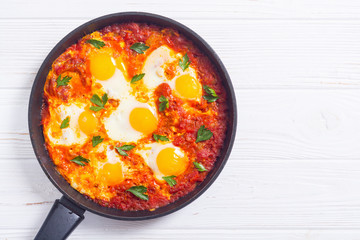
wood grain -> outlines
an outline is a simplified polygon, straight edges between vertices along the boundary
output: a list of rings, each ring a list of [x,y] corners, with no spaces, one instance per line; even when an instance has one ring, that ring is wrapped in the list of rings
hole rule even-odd
[[[360,88],[360,47],[358,43],[360,36],[360,20],[331,20],[327,19],[301,20],[253,20],[198,19],[180,21],[200,34],[217,52],[227,67],[236,88],[246,89],[293,88],[349,89]],[[8,34],[2,37],[3,44],[0,45],[0,69],[5,79],[12,79],[5,85],[1,85],[0,88],[30,88],[37,71],[43,60],[57,42],[73,29],[89,19],[51,19],[46,21],[38,19],[0,19],[0,29]],[[22,44],[25,35],[27,44]]]
[[[107,239],[149,239],[240,239],[238,238],[249,240],[261,239],[274,240],[317,240],[321,239],[332,240],[344,239],[351,240],[358,240],[357,236],[358,236],[360,232],[357,230],[339,231],[329,230],[206,230],[170,229],[144,230],[139,226],[135,226],[138,228],[129,228],[123,231],[121,226],[118,226],[117,229],[112,230],[106,229],[103,233],[96,232],[92,229],[88,231],[76,231],[67,239],[103,239],[105,235]],[[24,230],[10,229],[5,232],[9,239],[32,239],[35,233],[35,230]],[[81,226],[77,229],[82,229],[82,224]]]
[[[107,219],[88,213],[84,222],[78,231],[86,236],[98,232],[108,229],[116,230],[112,233],[123,233],[138,229],[142,230],[133,234],[147,234],[154,230],[184,230],[203,231],[210,230],[231,233],[231,230],[255,230],[259,229],[298,230],[344,229],[355,230],[360,227],[360,209],[358,205],[358,192],[354,191],[360,183],[359,175],[360,171],[360,162],[349,160],[340,162],[335,160],[322,161],[312,160],[246,160],[236,157],[232,157],[218,180],[204,195],[187,207],[173,214],[156,220],[132,222],[126,222]],[[60,195],[47,179],[35,161],[1,161],[2,178],[20,179],[16,182],[9,182],[3,190],[0,211],[5,216],[21,216],[21,218],[9,217],[1,225],[1,229],[8,230],[16,226],[21,226],[25,229],[37,229],[41,223],[51,206],[51,202]],[[32,204],[44,201],[44,204]]]
[[[360,154],[360,149],[357,144],[360,140],[360,90],[356,89],[311,90],[307,89],[298,90],[294,89],[251,90],[247,89],[237,89],[236,94],[238,105],[238,131],[234,148],[233,155],[246,159],[260,160],[264,159],[282,159],[286,160],[301,159],[321,159],[356,160]],[[29,89],[0,89],[0,112],[5,112],[8,116],[2,120],[0,128],[0,156],[6,159],[15,159],[19,158],[31,160],[33,158],[32,149],[28,135],[27,116],[27,109]],[[11,98],[11,105],[7,104]],[[18,148],[19,144],[23,147]]]
[[[87,212],[85,220],[68,239],[254,239],[285,240],[292,239],[331,240],[344,239],[354,240],[360,238],[360,195],[358,189],[360,182],[360,124],[360,0],[293,0],[192,1],[186,0],[175,6],[173,2],[164,0],[130,1],[103,0],[100,5],[86,0],[74,1],[67,0],[49,3],[43,0],[23,1],[5,1],[0,8],[0,115],[0,239],[32,239],[41,225],[53,203],[61,194],[48,180],[35,158],[28,135],[27,120],[28,101],[33,80],[43,60],[56,43],[74,28],[95,17],[119,11],[146,11],[168,16],[186,25],[198,33],[213,47],[227,67],[235,88],[238,105],[238,130],[235,145],[228,163],[213,186],[198,199],[184,209],[162,218],[146,221],[127,222],[108,219]]]
[[[0,14],[1,18],[10,19],[29,18],[33,19],[76,18],[86,18],[91,19],[95,16],[99,16],[115,12],[126,11],[142,11],[151,12],[168,16],[172,18],[183,19],[267,19],[321,19],[329,18],[335,19],[348,19],[359,18],[360,4],[358,1],[350,0],[320,0],[316,1],[310,0],[293,1],[283,0],[244,0],[240,1],[228,0],[202,2],[204,1],[183,0],[180,4],[175,6],[167,0],[157,0],[137,1],[125,0],[120,2],[115,0],[104,0],[99,4],[91,3],[85,0],[76,1],[66,0],[59,2],[54,2],[50,5],[46,5],[43,0],[34,0],[30,2],[26,1],[8,1],[0,10]]]

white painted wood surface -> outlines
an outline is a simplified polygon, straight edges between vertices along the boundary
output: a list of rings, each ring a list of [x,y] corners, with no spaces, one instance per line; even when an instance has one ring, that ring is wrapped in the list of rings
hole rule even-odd
[[[44,175],[34,156],[29,138],[27,126],[27,106],[31,86],[37,70],[47,54],[60,39],[77,26],[95,17],[119,11],[147,11],[167,16],[183,23],[197,32],[215,49],[227,67],[236,90],[239,118],[237,136],[233,152],[224,170],[216,182],[197,200],[182,210],[165,217],[147,221],[129,222],[111,220],[89,213],[69,239],[255,239],[259,240],[316,239],[327,240],[360,239],[360,14],[360,0],[243,0],[201,1],[185,0],[175,3],[167,0],[109,1],[76,1],[68,0],[53,2],[42,0],[3,1],[0,8],[0,114],[0,239],[31,239],[36,233],[56,198],[61,196]]]

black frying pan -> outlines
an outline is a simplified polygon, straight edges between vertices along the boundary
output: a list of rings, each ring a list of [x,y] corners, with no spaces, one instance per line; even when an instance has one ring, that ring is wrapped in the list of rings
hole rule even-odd
[[[83,214],[86,210],[105,217],[121,220],[144,220],[163,216],[169,214],[182,208],[200,196],[214,181],[220,173],[224,166],[228,158],[232,148],[235,136],[237,120],[236,105],[236,100],[232,84],[229,76],[224,66],[219,58],[212,48],[197,34],[185,26],[171,19],[161,16],[153,14],[140,12],[123,12],[104,16],[90,21],[82,25],[71,32],[58,43],[52,50],[46,58],[40,68],[35,79],[30,96],[28,118],[31,141],[37,158],[43,170],[47,176],[63,195],[62,199],[56,200],[52,208],[35,239],[66,239],[74,229],[84,218]],[[229,116],[230,122],[228,126],[227,134],[221,154],[218,158],[213,169],[208,174],[205,180],[198,185],[195,189],[187,195],[168,205],[157,209],[154,211],[124,211],[117,209],[103,207],[88,199],[70,186],[68,182],[62,177],[56,169],[45,147],[43,132],[41,124],[41,109],[43,101],[43,88],[49,71],[54,60],[70,46],[75,43],[85,35],[112,24],[125,22],[143,22],[155,24],[176,29],[182,34],[192,41],[212,62],[216,68],[222,80],[228,96]]]

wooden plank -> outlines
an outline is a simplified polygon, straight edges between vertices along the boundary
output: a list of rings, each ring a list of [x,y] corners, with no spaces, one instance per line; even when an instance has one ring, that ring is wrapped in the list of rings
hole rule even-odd
[[[104,231],[100,231],[96,228],[88,229],[85,232],[84,225],[80,225],[71,235],[68,239],[70,240],[75,239],[104,239],[105,236],[108,239],[142,239],[146,240],[155,239],[205,239],[241,239],[252,240],[256,239],[263,240],[263,239],[270,240],[301,240],[305,239],[310,240],[318,240],[322,239],[331,240],[345,239],[350,240],[358,240],[359,230],[277,230],[264,230],[260,229],[256,230],[245,230],[241,229],[237,230],[214,230],[210,229],[202,230],[174,229],[166,229],[146,230],[133,223],[131,226],[124,226],[123,222],[118,222],[118,229],[107,229]],[[8,239],[31,239],[36,235],[36,230],[32,229],[25,229],[21,230],[15,229],[6,229],[4,236],[8,236]]]
[[[216,51],[227,67],[235,88],[247,89],[292,88],[301,89],[315,88],[326,89],[343,88],[347,89],[360,88],[360,41],[360,20],[264,20],[210,20],[199,19],[181,21],[200,34]],[[85,22],[85,19],[49,19],[45,21],[37,19],[1,19],[0,24],[0,31],[9,33],[1,37],[3,44],[0,45],[0,69],[3,79],[7,80],[7,84],[1,84],[0,88],[30,88],[40,65],[52,48],[63,37],[73,29]]]
[[[94,4],[84,0],[74,2],[70,0],[66,0],[59,2],[53,2],[50,6],[40,0],[34,0],[30,2],[26,1],[10,1],[3,5],[0,11],[1,18],[74,18],[85,17],[90,19],[99,16],[115,12],[124,11],[143,11],[155,13],[175,18],[194,19],[220,19],[259,18],[263,19],[276,18],[284,19],[305,18],[359,18],[360,3],[358,1],[346,0],[320,0],[316,1],[308,0],[298,1],[276,0],[252,1],[237,1],[229,0],[217,1],[213,0],[209,1],[205,4],[201,1],[183,0],[180,4],[175,7],[171,2],[164,0],[133,1],[129,0],[125,0],[120,3],[115,0],[105,0],[98,4]]]
[[[246,160],[233,156],[217,180],[201,197],[185,208],[173,214],[151,221],[123,222],[100,217],[90,213],[86,214],[81,233],[90,231],[97,232],[111,231],[113,235],[119,231],[127,231],[134,228],[143,229],[142,235],[152,230],[214,230],[232,230],[257,229],[278,230],[307,229],[311,230],[326,229],[351,230],[360,228],[360,209],[358,205],[358,191],[355,190],[360,183],[360,161],[346,160],[342,161],[332,160],[295,160],[291,161],[281,160]],[[11,229],[16,229],[18,225],[23,229],[37,229],[41,224],[52,204],[53,200],[60,197],[60,193],[53,187],[42,172],[36,161],[10,160],[1,160],[0,165],[2,171],[0,181],[5,183],[0,190],[0,211],[6,218],[1,218],[0,234]]]
[[[253,159],[257,160],[266,159],[282,159],[286,160],[301,159],[358,159],[360,152],[358,145],[360,141],[360,90],[294,90],[238,90],[235,91],[238,103],[238,131],[234,148],[233,155],[244,159]],[[0,126],[0,156],[7,159],[33,159],[33,154],[28,134],[27,119],[28,89],[0,89],[0,111],[6,115]]]
[[[70,240],[75,239],[104,239],[105,236],[108,239],[142,239],[146,240],[155,239],[205,239],[241,239],[252,240],[256,239],[263,240],[263,239],[270,240],[301,240],[305,239],[310,240],[318,240],[322,239],[331,240],[345,239],[350,240],[358,240],[359,230],[276,230],[213,230],[209,229],[203,230],[171,229],[167,229],[145,230],[134,223],[130,226],[124,226],[122,222],[118,222],[118,229],[107,229],[104,231],[100,231],[96,228],[85,230],[81,224],[71,235],[68,239]],[[36,233],[36,229],[8,229],[3,231],[8,238],[9,239],[32,239]]]

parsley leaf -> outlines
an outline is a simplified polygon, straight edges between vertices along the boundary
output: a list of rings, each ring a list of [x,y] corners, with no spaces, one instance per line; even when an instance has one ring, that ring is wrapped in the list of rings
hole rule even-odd
[[[143,186],[134,186],[126,190],[127,191],[131,192],[133,194],[137,197],[143,200],[149,200],[149,199],[148,195],[144,194],[147,190],[147,188]]]
[[[100,109],[104,109],[104,107],[93,106],[92,105],[89,109],[96,112],[102,110]]]
[[[140,54],[144,54],[144,50],[145,51],[150,47],[146,45],[143,43],[138,42],[136,43],[135,43],[129,48],[135,51]]]
[[[71,160],[69,160],[79,165],[84,166],[85,166],[84,162],[87,163],[91,162],[90,161],[90,160],[83,157],[79,155],[79,156],[76,157]]]
[[[216,93],[213,89],[206,85],[203,86],[203,87],[205,91],[208,95],[203,96],[203,98],[209,102],[213,102],[217,100],[218,98],[217,94]]]
[[[94,94],[90,100],[90,101],[96,105],[101,106],[103,106],[103,103],[99,96],[96,94]]]
[[[102,136],[93,136],[92,141],[92,146],[94,147],[101,143],[101,142],[105,139],[100,137]]]
[[[103,106],[107,103],[108,99],[108,97],[106,93],[102,96],[102,100]]]
[[[90,100],[93,104],[98,105],[96,106],[91,106],[90,109],[91,110],[96,112],[99,111],[105,107],[103,106],[107,103],[108,99],[106,92],[102,97],[100,100],[100,97],[96,94],[94,94]]]
[[[169,139],[165,136],[161,135],[153,134],[154,141],[155,139],[158,143],[160,141],[158,140],[163,141],[169,141]]]
[[[72,78],[73,77],[67,76],[66,76],[61,79],[61,74],[60,74],[57,79],[56,82],[57,80],[57,88],[61,86],[67,86],[69,82]]]
[[[142,79],[145,75],[145,73],[140,73],[142,74],[135,75],[131,80],[131,82],[132,84]]]
[[[210,139],[213,135],[213,134],[210,130],[206,129],[204,125],[202,125],[199,129],[197,133],[197,136],[196,143]]]
[[[65,118],[62,122],[60,126],[60,129],[67,128],[69,125],[70,117],[69,116]]]
[[[179,65],[182,69],[184,71],[188,68],[191,62],[190,63],[189,58],[187,54],[187,52],[183,57],[182,59],[179,59]]]
[[[169,176],[162,177],[170,186],[171,187],[177,184],[176,180],[173,178],[177,177],[173,175]]]
[[[94,39],[89,39],[85,42],[88,43],[94,46],[95,48],[100,49],[105,46],[105,43],[101,41]]]
[[[201,172],[207,171],[207,170],[202,164],[197,162],[193,162],[194,165],[200,173]]]
[[[120,155],[124,156],[128,156],[128,154],[124,151],[129,151],[135,147],[134,145],[124,145],[120,147],[115,147],[115,148],[118,152]]]
[[[169,102],[167,98],[162,95],[159,97],[159,102],[160,102],[159,106],[159,110],[160,112],[166,110],[164,109],[169,108]]]

